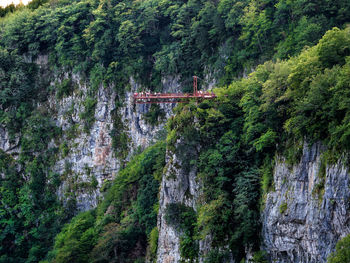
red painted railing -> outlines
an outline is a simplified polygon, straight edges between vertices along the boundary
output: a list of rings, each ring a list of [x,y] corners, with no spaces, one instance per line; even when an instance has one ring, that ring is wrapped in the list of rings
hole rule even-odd
[[[135,93],[133,94],[134,102],[138,104],[151,103],[176,103],[185,102],[192,98],[201,99],[213,99],[217,97],[213,92],[202,91],[198,91],[197,88],[197,78],[198,77],[194,76],[193,91],[193,93],[155,93],[145,92]]]

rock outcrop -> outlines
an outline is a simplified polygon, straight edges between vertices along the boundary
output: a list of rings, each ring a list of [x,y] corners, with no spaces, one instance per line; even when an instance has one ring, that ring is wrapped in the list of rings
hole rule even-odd
[[[96,92],[92,95],[90,84],[78,74],[68,72],[59,74],[54,76],[50,73],[47,56],[39,56],[35,62],[40,70],[40,78],[51,79],[52,92],[44,106],[56,123],[62,130],[62,136],[51,142],[50,146],[60,148],[56,163],[52,169],[61,176],[62,183],[58,195],[65,202],[73,201],[76,210],[85,211],[95,207],[100,197],[100,190],[104,182],[114,179],[125,161],[117,157],[112,146],[113,112],[116,108],[116,100],[121,100],[122,105],[118,110],[124,124],[125,132],[129,138],[129,149],[126,161],[130,159],[136,149],[144,149],[160,136],[167,118],[171,115],[174,104],[160,105],[166,116],[155,125],[150,124],[145,121],[144,116],[150,109],[150,105],[133,105],[132,93],[143,88],[135,81],[130,79],[130,91],[126,92],[125,97],[117,98],[114,86],[105,87],[101,84]],[[19,151],[19,135],[10,139],[9,135],[5,128],[0,125],[0,149],[16,157]],[[88,97],[94,101],[94,107],[93,120],[88,129],[84,128],[85,121],[81,114],[85,111],[85,103]],[[177,77],[169,77],[163,79],[162,85],[165,91],[179,91],[181,87]],[[66,79],[74,86],[72,91],[59,98],[56,93],[56,87]],[[32,58],[26,58],[27,62],[32,62]],[[43,106],[38,104],[38,108]]]
[[[263,239],[265,248],[271,257],[271,262],[288,263],[322,263],[327,261],[327,257],[333,250],[338,240],[350,233],[350,194],[349,187],[350,180],[348,168],[339,160],[336,164],[330,165],[323,164],[322,155],[324,151],[319,143],[309,147],[304,145],[303,154],[299,163],[290,167],[282,157],[277,158],[274,173],[274,184],[275,190],[267,195],[265,207],[263,214]]]
[[[112,113],[116,108],[116,95],[113,87],[104,88],[101,84],[96,95],[95,120],[91,128],[87,132],[83,130],[84,121],[82,120],[80,115],[84,110],[83,102],[86,98],[88,86],[82,81],[78,75],[72,75],[73,80],[79,87],[74,94],[59,101],[54,97],[50,99],[52,110],[57,111],[57,125],[63,129],[65,139],[74,126],[78,129],[74,130],[77,134],[73,139],[67,140],[69,151],[67,155],[59,159],[55,167],[56,172],[64,176],[64,180],[59,194],[67,200],[70,196],[74,196],[78,210],[83,211],[96,207],[100,194],[100,189],[104,182],[110,180],[114,179],[123,164],[124,160],[120,160],[115,154],[112,144],[112,138],[113,120]],[[129,153],[126,159],[129,159],[137,148],[143,149],[151,144],[157,137],[160,132],[164,127],[166,120],[171,114],[174,105],[170,104],[161,106],[165,114],[165,118],[156,125],[148,124],[143,117],[146,112],[148,112],[150,105],[134,105],[132,93],[142,87],[132,79],[130,80],[131,92],[126,92],[124,100],[123,106],[118,109],[125,127],[125,131],[129,138]],[[163,85],[166,90],[180,88],[176,80],[167,85]]]
[[[166,209],[168,204],[175,203],[180,203],[192,208],[196,211],[200,201],[201,189],[202,185],[197,175],[197,170],[196,166],[190,166],[190,168],[184,169],[183,161],[177,154],[167,150],[166,159],[167,164],[162,179],[160,191],[158,221],[157,225],[159,233],[157,256],[157,263],[176,263],[181,262],[180,245],[180,239],[182,234],[181,230],[177,229],[166,221]],[[199,262],[203,262],[205,256],[209,251],[211,244],[211,239],[209,235],[203,240],[199,240],[199,254],[198,252]],[[181,139],[178,139],[176,143],[175,147],[182,143]],[[192,158],[196,159],[194,150]]]
[[[166,170],[163,176],[161,185],[159,207],[160,205],[158,216],[158,224],[159,236],[158,240],[157,263],[173,263],[180,262],[181,257],[180,254],[180,238],[182,233],[166,222],[165,213],[167,205],[171,203],[181,203],[194,209],[196,209],[196,204],[200,191],[200,186],[196,180],[196,171],[195,167],[188,171],[184,171],[181,160],[177,156],[177,155],[167,150],[166,163],[167,163]]]
[[[58,100],[54,97],[50,98],[50,104],[52,111],[56,111],[56,124],[63,129],[63,142],[60,144],[66,144],[69,150],[67,154],[61,155],[54,168],[55,172],[61,175],[63,179],[63,183],[60,189],[60,194],[61,198],[68,199],[72,197],[76,200],[77,209],[81,211],[91,209],[97,205],[99,194],[99,190],[105,180],[112,180],[120,169],[120,162],[115,156],[112,147],[112,139],[110,134],[113,127],[113,122],[111,112],[115,107],[115,94],[109,89],[105,89],[101,86],[96,94],[97,100],[95,111],[94,122],[88,132],[84,131],[84,122],[81,118],[81,114],[84,110],[83,102],[86,97],[87,91],[87,87],[76,74],[71,77],[75,83],[79,83],[79,87],[78,92],[74,92],[71,96]]]

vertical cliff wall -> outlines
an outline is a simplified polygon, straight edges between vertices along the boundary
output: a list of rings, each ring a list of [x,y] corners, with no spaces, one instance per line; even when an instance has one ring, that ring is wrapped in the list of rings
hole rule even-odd
[[[182,161],[178,157],[178,156],[170,151],[167,151],[166,162],[166,169],[163,175],[160,192],[158,223],[159,238],[158,242],[157,263],[171,263],[180,262],[181,257],[180,252],[180,239],[182,232],[177,229],[166,221],[166,209],[168,204],[175,203],[180,203],[193,208],[196,209],[196,203],[200,193],[200,184],[196,180],[196,167],[192,167],[188,172],[183,169]]]
[[[125,161],[117,157],[112,146],[112,139],[113,119],[112,112],[116,110],[116,95],[113,87],[105,87],[101,85],[98,90],[96,96],[96,104],[94,112],[94,121],[91,127],[88,131],[84,131],[83,126],[84,121],[81,118],[81,114],[84,110],[84,101],[88,92],[88,87],[78,76],[74,76],[74,82],[79,85],[78,92],[57,102],[55,98],[51,99],[51,106],[57,113],[57,122],[59,127],[62,127],[69,151],[66,155],[59,159],[55,167],[56,172],[64,176],[64,181],[61,188],[61,196],[73,194],[76,200],[78,210],[88,210],[96,206],[100,195],[100,189],[105,181],[114,179],[120,169],[127,160],[129,160],[135,150],[139,148],[143,149],[148,146],[158,137],[160,132],[164,129],[164,124],[171,113],[174,105],[169,104],[160,106],[165,114],[165,118],[155,125],[146,122],[143,115],[149,111],[151,105],[134,105],[132,96],[133,92],[141,89],[140,85],[131,78],[130,82],[131,90],[125,93],[122,103],[123,106],[117,109],[123,123],[124,131],[128,138],[128,154]],[[165,84],[164,89],[179,89],[179,84],[175,81]],[[67,135],[73,128],[77,134],[73,139],[68,140]],[[69,123],[68,118],[72,119]]]
[[[148,123],[143,116],[150,110],[150,105],[134,105],[132,96],[133,92],[144,89],[134,79],[130,77],[129,90],[122,96],[117,97],[113,84],[107,87],[101,84],[96,88],[92,88],[90,81],[79,74],[64,72],[55,73],[50,69],[47,56],[39,56],[35,62],[40,70],[39,78],[46,78],[51,80],[47,102],[46,110],[58,127],[62,130],[61,137],[52,141],[51,146],[59,147],[59,152],[56,158],[56,162],[52,168],[54,172],[59,174],[62,182],[59,192],[60,199],[71,206],[75,210],[84,211],[96,207],[100,194],[100,190],[104,182],[114,179],[120,169],[139,147],[143,149],[159,137],[167,118],[171,115],[173,104],[160,105],[161,110],[164,111],[164,118],[155,124]],[[125,160],[121,160],[116,154],[112,144],[112,131],[114,127],[114,110],[118,112],[124,127],[124,131],[128,138],[128,152]],[[20,134],[11,140],[5,127],[0,126],[0,149],[16,157],[20,150],[19,145]],[[162,85],[165,91],[179,91],[181,87],[176,77],[163,78]],[[90,123],[86,126],[86,118],[90,118]],[[123,106],[116,108],[117,102]]]
[[[348,168],[339,159],[336,164],[326,165],[322,156],[324,150],[318,143],[310,147],[305,144],[300,162],[292,166],[288,165],[283,157],[277,158],[274,174],[274,191],[268,194],[263,215],[263,239],[265,248],[271,256],[271,262],[315,263],[326,262],[327,257],[334,248],[338,240],[350,233],[350,196],[349,185],[350,181]]]
[[[61,148],[65,147],[66,151],[61,152],[60,156],[54,168],[55,171],[60,174],[63,182],[60,191],[61,198],[66,199],[75,198],[78,210],[88,210],[97,205],[99,193],[99,189],[104,181],[113,179],[121,166],[120,162],[115,156],[112,146],[112,139],[110,134],[113,127],[113,122],[111,113],[115,106],[115,93],[111,90],[100,86],[96,95],[96,104],[94,114],[94,121],[90,129],[85,130],[81,114],[85,109],[84,103],[88,90],[88,85],[77,75],[72,75],[72,80],[78,87],[71,96],[68,96],[59,100],[54,96],[49,99],[51,110],[57,113],[55,115],[57,125],[63,129],[63,137],[61,140]]]
[[[195,213],[201,203],[202,185],[201,181],[197,176],[197,169],[196,165],[191,165],[188,167],[183,158],[190,158],[192,161],[196,159],[199,151],[200,145],[197,146],[188,151],[186,156],[180,156],[179,152],[175,153],[168,149],[166,156],[166,164],[162,179],[160,191],[158,221],[157,225],[159,233],[157,256],[157,263],[170,263],[187,262],[186,259],[182,258],[180,248],[181,240],[185,230],[177,227],[167,221],[167,207],[171,204],[184,205],[192,209]],[[211,245],[211,240],[210,236],[208,236],[202,240],[196,241],[198,246],[198,258],[199,262],[203,262],[205,257],[209,250]],[[183,143],[182,137],[175,142],[175,148],[180,148]]]

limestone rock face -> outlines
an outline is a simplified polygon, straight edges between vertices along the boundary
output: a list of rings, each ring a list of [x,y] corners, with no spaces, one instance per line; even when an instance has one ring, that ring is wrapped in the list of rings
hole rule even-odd
[[[152,140],[156,140],[162,136],[162,132],[164,129],[164,125],[166,121],[171,115],[175,104],[159,104],[159,107],[163,110],[165,114],[165,118],[157,125],[153,126],[146,122],[147,121],[143,118],[144,114],[148,112],[151,106],[150,104],[133,104],[133,93],[138,91],[143,88],[132,78],[130,79],[131,91],[126,91],[124,102],[124,106],[120,110],[121,115],[124,122],[128,128],[128,132],[132,142],[133,147],[139,147],[144,148],[151,144]],[[168,78],[163,79],[162,84],[163,88],[163,92],[178,92],[182,89],[177,78],[168,77]]]
[[[83,102],[86,98],[88,88],[78,75],[73,75],[73,81],[79,85],[78,92],[57,102],[56,98],[51,99],[51,106],[57,113],[57,125],[63,129],[64,134],[68,134],[70,129],[76,124],[78,132],[76,137],[67,141],[69,152],[65,157],[59,159],[54,170],[65,177],[60,192],[61,198],[66,199],[73,195],[76,200],[77,210],[84,211],[96,207],[100,194],[100,189],[103,182],[114,179],[122,166],[125,160],[121,160],[116,156],[112,147],[112,138],[113,120],[112,113],[116,108],[116,94],[113,87],[107,87],[100,86],[97,93],[94,122],[91,128],[86,132],[83,128],[84,122],[80,116],[84,110],[84,106]],[[144,148],[148,146],[153,142],[164,127],[166,120],[171,114],[174,105],[170,104],[162,106],[165,113],[165,118],[158,123],[160,124],[154,126],[144,121],[144,114],[148,112],[150,105],[134,105],[132,95],[140,86],[132,78],[130,81],[131,91],[126,92],[123,102],[123,106],[118,109],[123,121],[126,132],[129,138],[129,152],[126,161],[131,157],[134,151],[138,148]],[[173,82],[172,85],[178,88],[177,82]],[[165,89],[172,89],[172,86],[165,86]],[[73,193],[72,189],[72,184],[75,185]]]
[[[86,99],[87,87],[76,74],[72,76],[74,82],[79,84],[79,90],[71,96],[58,100],[54,97],[50,98],[50,104],[52,111],[56,111],[56,124],[62,128],[64,138],[60,145],[65,144],[69,150],[67,154],[61,155],[54,168],[54,170],[62,176],[63,182],[59,194],[63,200],[68,199],[73,196],[76,200],[77,209],[83,211],[91,209],[97,205],[99,194],[99,190],[105,180],[112,180],[120,169],[120,162],[115,156],[112,147],[112,139],[110,134],[113,127],[113,122],[111,112],[115,107],[115,95],[112,91],[101,86],[98,90],[94,118],[95,120],[88,132],[84,131],[84,122],[81,118],[81,114],[84,110],[84,100]]]
[[[340,159],[335,165],[327,165],[325,171],[320,170],[323,150],[319,143],[310,147],[304,146],[302,158],[298,164],[289,167],[281,156],[277,161],[274,173],[274,184],[275,190],[267,195],[265,208],[262,215],[263,223],[263,239],[265,248],[271,256],[271,262],[288,263],[319,263],[326,262],[329,254],[333,251],[338,240],[350,233],[350,196],[349,185],[350,181],[348,169],[344,166]]]
[[[18,153],[18,149],[19,137],[12,139],[10,137],[7,130],[3,127],[0,126],[0,149],[9,154],[14,154]]]
[[[197,169],[195,166],[191,166],[188,170],[183,168],[182,160],[174,153],[168,150],[166,157],[166,168],[161,183],[159,207],[158,220],[157,224],[159,232],[157,258],[157,263],[176,263],[181,261],[180,248],[180,238],[183,233],[167,223],[165,217],[167,205],[171,203],[180,203],[193,208],[196,211],[200,202],[201,188],[202,186],[200,181],[197,177]],[[203,263],[203,256],[209,251],[211,244],[211,240],[209,236],[199,242],[199,261]],[[181,144],[181,139],[179,139],[175,146]]]
[[[159,137],[164,127],[167,118],[171,115],[174,104],[160,105],[164,112],[166,117],[154,126],[145,121],[144,116],[150,109],[150,105],[134,105],[132,95],[136,91],[142,88],[135,80],[130,79],[130,91],[125,93],[125,97],[118,97],[112,84],[107,87],[100,85],[97,91],[91,96],[91,87],[87,80],[83,79],[81,75],[70,72],[60,73],[54,76],[49,69],[47,56],[41,56],[35,61],[30,58],[26,58],[27,61],[36,63],[40,69],[41,78],[51,79],[52,92],[44,106],[60,128],[62,129],[62,137],[52,141],[49,146],[60,148],[56,163],[52,170],[60,175],[62,183],[58,193],[61,200],[70,205],[74,205],[73,209],[84,211],[96,207],[100,196],[100,189],[104,182],[113,180],[124,163],[130,159],[136,149],[146,147]],[[113,113],[116,109],[116,100],[123,105],[117,109],[124,123],[125,131],[129,138],[129,153],[125,160],[121,160],[116,156],[112,145]],[[16,158],[20,150],[18,146],[20,135],[10,140],[6,127],[0,126],[0,149]],[[84,128],[85,122],[83,115],[88,94],[95,104],[93,115],[93,122],[89,128]],[[70,79],[75,88],[70,94],[58,98],[55,91],[57,85],[66,79]],[[163,87],[165,91],[179,91],[180,85],[177,77],[168,77],[163,80]],[[38,108],[43,106],[38,104]]]

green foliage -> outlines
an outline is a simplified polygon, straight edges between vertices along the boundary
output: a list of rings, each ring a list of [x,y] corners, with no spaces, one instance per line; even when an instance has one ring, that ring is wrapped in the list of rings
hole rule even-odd
[[[148,241],[150,253],[150,258],[151,262],[155,262],[156,260],[157,251],[158,245],[158,238],[159,234],[158,229],[157,227],[154,227],[150,233],[149,236]]]
[[[59,149],[60,147],[60,151],[61,153],[63,158],[67,156],[69,153],[69,148],[66,142],[64,142],[60,145]]]
[[[93,124],[95,120],[95,108],[97,103],[97,99],[94,97],[88,96],[83,103],[84,107],[84,111],[79,114],[81,115],[79,115],[82,120],[84,120],[84,131],[87,132],[89,131]]]
[[[276,50],[275,57],[285,59],[300,52],[304,47],[314,45],[326,31],[335,26],[342,27],[350,13],[350,7],[347,1],[342,0],[331,4],[328,0],[317,4],[317,9],[309,5],[307,1],[291,2],[280,0],[273,0],[268,2],[223,0],[214,2],[204,0],[196,1],[165,1],[159,2],[152,0],[142,1],[92,1],[88,0],[70,1],[60,1],[34,0],[25,8],[11,5],[0,11],[0,17],[19,9],[15,13],[4,18],[0,42],[4,46],[16,49],[22,54],[29,53],[35,56],[42,52],[50,52],[52,62],[86,73],[91,79],[92,83],[96,82],[115,83],[117,90],[122,91],[131,74],[135,76],[141,83],[150,88],[156,90],[161,86],[160,77],[165,74],[181,75],[183,82],[194,74],[203,75],[207,65],[215,68],[216,78],[221,77],[226,84],[236,76],[260,62],[273,57]],[[185,82],[184,89],[189,89]]]
[[[265,158],[264,162],[261,168],[262,179],[261,180],[261,184],[263,196],[265,195],[271,190],[273,182],[273,177],[274,161],[268,157],[266,158]]]
[[[56,97],[59,99],[61,99],[64,97],[71,95],[75,88],[74,84],[71,78],[67,78],[69,79],[63,79],[61,83],[56,83],[56,84],[55,88],[57,89],[56,93]]]
[[[116,154],[121,160],[125,160],[129,153],[129,147],[130,139],[127,132],[127,129],[117,108],[112,111],[113,124],[113,128],[111,132],[112,140],[112,146]]]
[[[229,221],[232,216],[231,206],[229,205],[228,200],[222,196],[217,199],[213,200],[209,203],[202,206],[199,212],[198,220],[198,224],[200,232],[200,236],[203,240],[207,235],[212,234],[214,241],[213,239],[215,245],[220,245],[222,241],[226,238],[227,225]]]
[[[13,3],[9,5],[8,5],[5,7],[0,7],[0,18],[5,16],[16,11],[20,10],[24,8],[24,5],[22,4],[14,5]],[[27,4],[28,8],[33,10],[36,9],[47,2],[49,1],[47,0],[32,0]]]
[[[90,262],[89,253],[92,249],[96,243],[97,235],[93,229],[95,218],[94,211],[90,211],[88,212],[84,212],[73,218],[71,222],[63,227],[60,233],[56,236],[55,241],[54,250],[50,254],[51,257],[55,256],[55,262],[59,263],[68,262]]]
[[[192,102],[178,107],[168,124],[168,149],[180,157],[185,173],[197,166],[199,176],[203,183],[202,205],[197,216],[190,213],[180,220],[191,222],[181,241],[181,252],[184,258],[194,260],[197,254],[195,231],[202,238],[211,233],[213,239],[213,249],[208,256],[208,262],[223,262],[226,255],[221,248],[228,243],[236,262],[244,257],[246,246],[258,250],[259,237],[258,198],[271,189],[273,160],[276,150],[286,155],[291,164],[297,162],[304,142],[322,141],[335,156],[350,148],[349,28],[341,29],[348,20],[350,9],[349,1],[293,1],[277,0],[265,1],[205,0],[171,1],[61,0],[57,1],[35,0],[26,7],[8,7],[0,11],[0,65],[0,125],[6,127],[13,142],[18,136],[21,151],[17,159],[1,152],[0,168],[4,175],[1,179],[1,219],[0,253],[2,262],[36,262],[44,257],[62,223],[69,219],[73,211],[65,211],[54,196],[60,180],[50,169],[59,150],[48,146],[61,133],[45,110],[50,79],[38,80],[40,68],[33,62],[40,54],[48,54],[51,68],[80,73],[90,86],[81,115],[87,133],[93,123],[98,88],[114,88],[118,98],[122,98],[130,76],[150,90],[161,90],[161,77],[168,75],[179,76],[184,90],[191,90],[188,80],[191,75],[212,76],[228,88],[217,89],[218,103],[204,101],[198,105]],[[147,239],[155,225],[156,213],[153,209],[157,199],[158,184],[164,164],[164,145],[159,144],[136,157],[125,167],[98,207],[92,233],[87,228],[86,240],[81,236],[72,239],[57,250],[57,259],[70,260],[76,256],[81,259],[93,245],[91,260],[95,262],[110,262],[116,253],[127,260],[142,260],[145,255],[130,252],[133,246],[146,247]],[[113,119],[112,143],[116,154],[120,159],[127,159],[129,139],[121,117],[117,112],[121,105],[118,100]],[[57,85],[57,98],[69,96],[75,87],[68,78]],[[145,118],[155,125],[163,113],[155,106]],[[253,70],[255,66],[271,58],[275,59],[259,66],[247,78],[232,82],[236,78]],[[78,128],[74,123],[66,136],[73,138],[77,136]],[[64,156],[69,153],[63,143],[61,149]],[[78,222],[70,231],[79,233]],[[329,30],[315,47],[306,48],[314,45]]]
[[[157,247],[158,231],[156,227],[157,213],[154,208],[158,201],[159,175],[165,164],[165,144],[162,142],[158,142],[140,154],[135,156],[119,173],[111,187],[106,191],[104,200],[98,206],[96,211],[92,211],[81,213],[72,219],[70,223],[65,226],[56,238],[54,249],[49,253],[48,258],[49,262],[109,262],[115,259],[117,255],[121,257],[119,262],[133,262],[138,260],[141,262],[146,255],[145,252],[149,242],[150,258],[155,257]]]
[[[0,17],[3,17],[7,15],[8,14],[15,12],[17,10],[18,10],[24,6],[20,5],[15,6],[13,3],[9,5],[8,5],[5,7],[0,7]]]
[[[287,210],[288,206],[286,202],[284,202],[280,205],[279,210],[281,214],[285,214],[283,213]]]
[[[252,263],[268,263],[267,253],[265,251],[261,250],[262,251],[255,252],[252,259]]]
[[[168,224],[174,226],[177,230],[186,232],[187,229],[191,229],[196,218],[194,210],[192,208],[180,203],[171,203],[167,205],[165,214],[165,218]]]
[[[38,8],[42,5],[48,2],[50,0],[33,0],[28,3],[28,8],[32,9],[33,10]]]
[[[257,201],[260,196],[260,181],[258,170],[250,169],[245,172],[240,176],[236,180],[234,190],[235,195],[234,204],[234,218],[237,223],[236,228],[235,226],[232,242],[237,248],[233,250],[234,254],[239,255],[242,251],[243,248],[241,244],[251,244],[256,248],[258,244],[259,240],[257,240],[257,233],[259,233],[260,225],[259,216],[259,205]]]
[[[334,252],[328,257],[327,262],[328,263],[337,263],[350,262],[350,237],[349,235],[338,241]]]
[[[303,142],[300,138],[297,140],[287,140],[286,145],[285,143],[285,148],[283,151],[283,153],[286,159],[286,162],[290,165],[294,165],[300,162],[303,152]]]
[[[324,67],[329,68],[335,65],[345,65],[345,58],[350,55],[350,37],[348,36],[349,32],[346,30],[341,30],[338,28],[334,28],[331,30],[327,31],[317,46],[317,51],[320,61]]]
[[[163,109],[162,110],[158,104],[151,104],[151,106],[149,110],[144,116],[146,122],[152,125],[156,125],[163,121],[165,117],[165,113]]]
[[[192,113],[196,110],[195,104],[191,103],[186,105],[180,106],[175,111],[177,117],[171,117],[168,121],[167,125],[168,135],[166,140],[168,149],[176,153],[178,157],[181,161],[182,167],[181,167],[185,172],[189,172],[195,160],[198,153],[199,134],[197,129],[193,126],[195,115]],[[176,143],[178,139],[182,139],[180,143]]]
[[[258,152],[263,150],[268,147],[274,147],[274,146],[277,136],[276,132],[275,132],[270,129],[269,130],[258,138],[253,144],[253,145],[256,149]]]
[[[315,185],[312,192],[313,197],[314,197],[318,198],[319,202],[320,205],[322,201],[324,196],[325,190],[326,177],[326,173],[327,165],[333,164],[339,160],[341,159],[341,157],[339,153],[335,153],[329,150],[323,152],[321,156],[320,164],[318,174],[317,172],[318,181]]]

